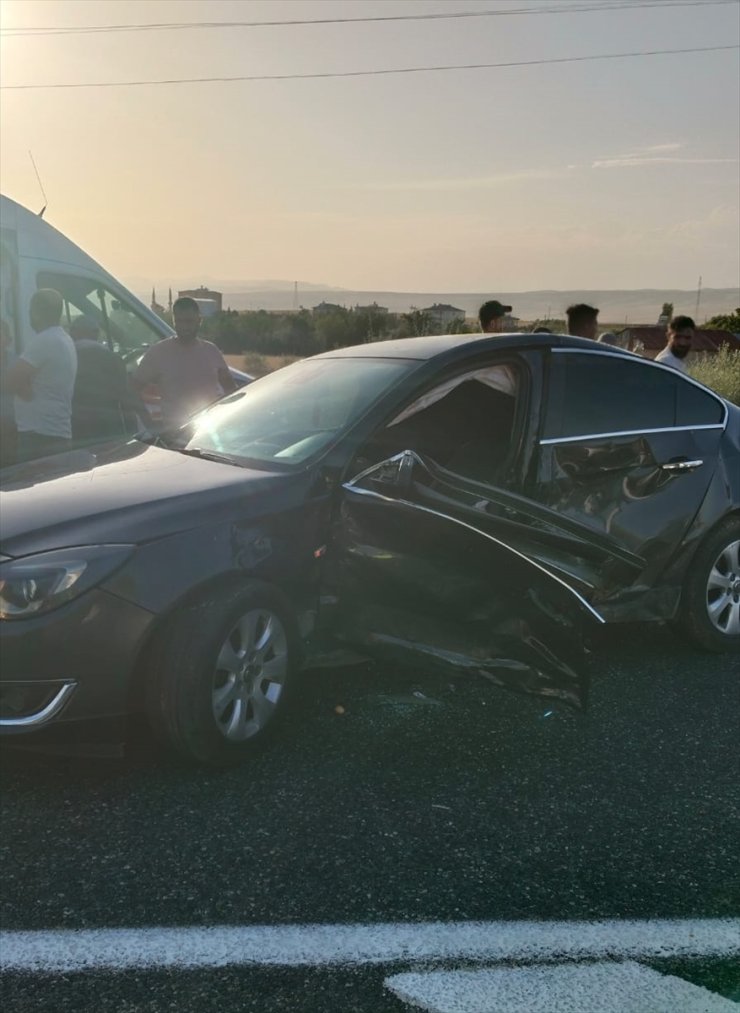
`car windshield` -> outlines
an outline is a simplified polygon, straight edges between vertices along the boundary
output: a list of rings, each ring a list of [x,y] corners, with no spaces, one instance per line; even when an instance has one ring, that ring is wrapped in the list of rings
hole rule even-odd
[[[410,360],[338,357],[303,360],[273,373],[216,403],[193,418],[167,442],[183,452],[288,466],[299,465],[326,449],[335,438],[350,427],[382,393],[394,385],[412,365]]]

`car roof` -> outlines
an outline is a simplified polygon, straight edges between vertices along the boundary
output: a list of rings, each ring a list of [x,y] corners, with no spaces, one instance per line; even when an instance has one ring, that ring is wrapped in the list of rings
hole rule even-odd
[[[338,349],[323,353],[315,358],[357,357],[362,358],[394,358],[423,361],[446,356],[450,353],[458,352],[460,358],[497,350],[515,350],[527,348],[571,347],[635,358],[634,354],[617,346],[604,345],[592,340],[560,334],[502,333],[498,334],[465,334],[433,335],[374,342]]]

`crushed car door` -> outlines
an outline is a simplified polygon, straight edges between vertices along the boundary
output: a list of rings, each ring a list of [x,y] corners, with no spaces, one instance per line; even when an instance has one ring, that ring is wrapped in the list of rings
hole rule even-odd
[[[416,456],[403,454],[378,464],[345,483],[333,533],[327,577],[328,585],[337,597],[339,628],[347,641],[391,660],[481,675],[508,689],[560,699],[583,707],[587,694],[587,673],[583,639],[585,632],[602,621],[597,612],[568,584],[503,541],[457,518],[409,499]]]
[[[410,402],[371,441],[357,458],[358,472],[383,458],[393,460],[398,453],[410,454],[406,499],[450,515],[502,540],[552,571],[591,601],[596,601],[633,582],[646,566],[643,558],[606,532],[586,526],[522,492],[528,488],[527,477],[536,465],[543,393],[540,383],[541,353],[527,350],[514,358],[509,351],[472,370],[447,378]]]
[[[644,592],[653,586],[676,551],[702,503],[716,468],[726,409],[721,399],[677,372],[634,357],[560,348],[553,352],[549,392],[531,497],[580,531],[584,539],[604,538],[644,560],[633,581],[624,581],[621,589],[602,584],[594,601],[609,602],[612,594],[627,607],[632,593],[641,604],[640,618],[646,618]],[[652,607],[660,614],[661,601],[656,599]]]
[[[641,556],[626,549],[608,534],[586,529],[582,525],[550,508],[517,493],[475,480],[437,465],[431,458],[424,458],[412,451],[405,451],[397,458],[406,477],[405,495],[411,502],[444,513],[502,541],[548,569],[592,602],[613,589],[630,582],[644,569],[645,561]],[[385,464],[391,468],[396,457]]]

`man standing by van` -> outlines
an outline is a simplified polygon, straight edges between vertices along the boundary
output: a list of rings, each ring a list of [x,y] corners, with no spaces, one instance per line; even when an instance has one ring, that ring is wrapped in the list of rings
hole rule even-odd
[[[139,390],[153,384],[161,390],[163,421],[166,427],[180,425],[191,415],[224,395],[235,390],[236,386],[221,352],[215,344],[197,337],[201,320],[198,304],[191,297],[180,297],[173,304],[173,315],[176,337],[165,339],[149,347],[132,378],[132,385]]]
[[[62,452],[71,446],[72,433],[71,424],[72,400],[77,368],[77,357],[73,341],[60,324],[64,302],[60,293],[52,289],[38,289],[30,299],[29,316],[32,335],[8,372],[7,387],[15,396],[14,406],[17,430],[17,460],[22,461]]]

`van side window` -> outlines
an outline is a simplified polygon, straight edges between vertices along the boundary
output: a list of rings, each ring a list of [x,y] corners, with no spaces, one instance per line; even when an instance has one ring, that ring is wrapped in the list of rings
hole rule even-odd
[[[80,315],[89,315],[96,320],[109,346],[124,356],[135,349],[139,349],[159,341],[162,335],[131,306],[121,297],[93,279],[51,272],[39,272],[37,279],[38,288],[54,288],[62,294],[64,301],[64,323],[68,326]]]

